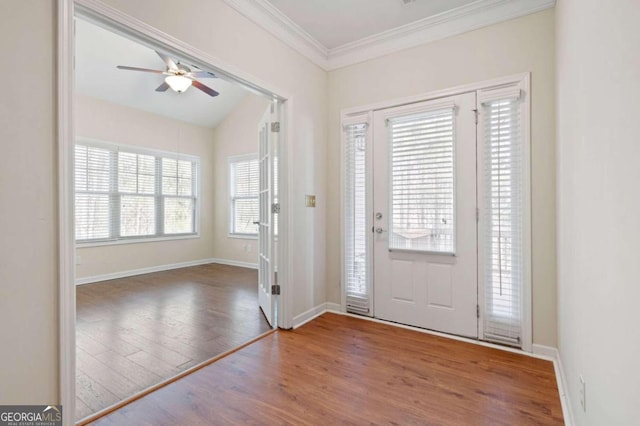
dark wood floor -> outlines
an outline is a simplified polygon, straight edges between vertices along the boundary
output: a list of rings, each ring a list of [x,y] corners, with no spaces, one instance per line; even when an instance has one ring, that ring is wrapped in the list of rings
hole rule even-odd
[[[509,425],[560,425],[564,423],[552,362],[340,315],[326,314],[294,331],[279,331],[124,407],[96,421],[97,425],[124,425],[285,424],[305,425],[360,424]]]
[[[81,419],[175,375],[193,366],[257,337],[269,328],[257,304],[257,270],[212,264],[137,276],[81,286],[77,287],[77,378],[76,419]]]

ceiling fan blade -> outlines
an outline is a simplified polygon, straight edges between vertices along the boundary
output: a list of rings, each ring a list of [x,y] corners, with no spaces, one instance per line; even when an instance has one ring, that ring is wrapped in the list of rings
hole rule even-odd
[[[118,69],[127,70],[137,71],[148,72],[162,74],[165,72],[162,70],[158,70],[143,68],[124,66],[118,65],[117,67]]]
[[[220,94],[218,92],[210,88],[196,80],[193,80],[192,85],[193,83],[193,86],[213,97],[217,96]]]
[[[156,52],[165,63],[169,69],[178,69],[178,67],[177,65],[171,58],[164,54],[158,51],[156,51]]]
[[[164,82],[154,90],[157,92],[165,92],[170,86],[165,82]]]
[[[193,71],[187,74],[187,75],[194,78],[216,78],[218,77],[214,74],[206,71]]]

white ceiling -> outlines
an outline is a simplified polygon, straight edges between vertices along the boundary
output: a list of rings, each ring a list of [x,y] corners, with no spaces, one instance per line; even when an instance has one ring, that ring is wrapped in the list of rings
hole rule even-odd
[[[230,113],[249,92],[237,85],[218,78],[198,79],[221,94],[214,98],[193,87],[183,93],[179,94],[170,89],[165,92],[154,92],[163,81],[164,75],[132,71],[118,70],[116,66],[121,65],[164,70],[167,66],[152,49],[87,22],[76,19],[76,56],[75,60],[76,90],[82,94],[206,127],[215,127]]]
[[[415,0],[405,5],[403,0],[222,0],[228,5],[325,70],[333,70],[389,54],[398,51],[477,29],[554,7],[556,0]]]
[[[268,1],[328,49],[334,48],[426,18],[431,17],[473,2],[476,0],[416,0],[405,5],[402,0],[270,0]]]

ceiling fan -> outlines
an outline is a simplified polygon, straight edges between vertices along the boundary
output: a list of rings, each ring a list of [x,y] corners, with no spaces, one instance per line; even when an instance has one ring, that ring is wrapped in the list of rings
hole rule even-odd
[[[213,97],[218,96],[218,92],[199,82],[196,78],[216,78],[215,75],[206,71],[193,71],[188,67],[178,62],[178,64],[169,57],[161,52],[155,51],[165,63],[167,67],[166,71],[118,65],[117,69],[147,72],[166,75],[165,80],[160,86],[155,89],[158,92],[164,92],[169,88],[178,93],[184,92],[192,85],[207,94]]]

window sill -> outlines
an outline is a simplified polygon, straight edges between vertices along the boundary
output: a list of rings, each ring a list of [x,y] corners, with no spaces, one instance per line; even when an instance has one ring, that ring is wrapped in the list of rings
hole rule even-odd
[[[83,243],[84,242],[76,242],[76,248],[86,248],[106,246],[119,245],[131,244],[148,243],[163,242],[176,240],[195,239],[200,238],[200,234],[189,234],[187,235],[168,236],[153,238],[138,238],[124,239],[105,241],[99,241]]]
[[[237,234],[229,233],[227,238],[241,239],[258,240],[258,235],[256,234]]]

